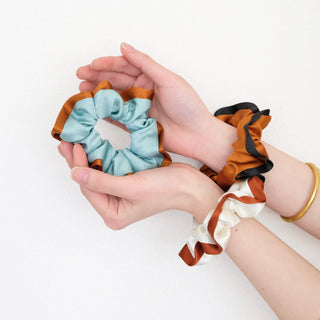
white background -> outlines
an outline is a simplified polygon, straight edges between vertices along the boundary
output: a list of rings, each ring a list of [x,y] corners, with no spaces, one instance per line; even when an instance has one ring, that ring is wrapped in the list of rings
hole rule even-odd
[[[70,180],[68,167],[56,150],[57,141],[51,138],[50,132],[60,108],[66,99],[77,92],[79,82],[75,76],[76,69],[100,56],[119,55],[120,41],[127,41],[150,55],[163,65],[185,77],[198,92],[210,110],[242,101],[253,101],[261,108],[270,108],[273,120],[263,134],[265,140],[303,161],[313,161],[319,166],[320,149],[319,144],[320,4],[319,0],[243,1],[174,1],[170,0],[102,1],[43,1],[32,0],[28,1],[8,1],[1,6],[0,20],[1,44],[1,87],[0,266],[0,318],[5,320],[18,319],[96,319],[192,319],[201,317],[223,319],[253,319],[268,320],[277,318],[250,283],[225,254],[216,257],[207,265],[196,268],[188,268],[177,255],[187,238],[191,225],[190,214],[174,211],[162,213],[117,232],[109,230],[80,193],[76,184]],[[318,268],[320,268],[319,241],[290,224],[285,223],[273,212],[266,211],[258,219]],[[128,135],[109,125],[107,133],[116,147],[121,148],[129,143]],[[198,167],[200,163],[176,156],[179,161],[186,161]]]

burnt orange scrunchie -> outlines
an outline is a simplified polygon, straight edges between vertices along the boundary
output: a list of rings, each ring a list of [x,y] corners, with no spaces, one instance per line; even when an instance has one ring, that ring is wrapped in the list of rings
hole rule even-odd
[[[264,181],[262,174],[272,169],[273,165],[261,141],[262,130],[267,126],[271,119],[268,109],[260,111],[256,105],[248,102],[244,102],[231,106],[222,108],[216,111],[214,115],[219,119],[237,128],[238,140],[232,144],[234,151],[227,160],[227,164],[218,174],[205,165],[200,168],[201,172],[207,175],[219,185],[222,189],[227,190],[234,182],[252,177],[257,176]]]

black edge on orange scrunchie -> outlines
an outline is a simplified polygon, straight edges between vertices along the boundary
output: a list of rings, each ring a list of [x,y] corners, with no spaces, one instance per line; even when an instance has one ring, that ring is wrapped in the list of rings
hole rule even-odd
[[[260,153],[259,152],[256,148],[252,138],[249,132],[249,126],[255,122],[260,118],[262,114],[267,115],[269,115],[270,110],[266,109],[253,115],[250,122],[245,125],[244,129],[246,133],[246,148],[248,152],[257,158],[264,159],[265,163],[258,167],[246,169],[241,172],[236,176],[236,180],[241,180],[252,177],[253,176],[257,176],[264,181],[266,179],[260,174],[270,171],[273,167],[273,162],[266,156]]]
[[[260,111],[258,107],[254,104],[249,102],[245,102],[218,109],[213,115],[219,119],[238,128],[238,139],[233,145],[234,151],[227,160],[227,164],[220,173],[214,173],[211,169],[204,165],[200,170],[216,182],[225,190],[232,185],[235,181],[243,180],[255,176],[259,177],[263,182],[264,180],[262,174],[272,169],[273,164],[269,157],[260,140],[261,138],[261,131],[269,122],[271,118],[269,115],[270,110],[268,109]],[[245,145],[240,147],[244,150],[239,149],[239,144],[241,140],[245,140]],[[243,158],[244,156],[250,160],[247,166]],[[255,131],[250,133],[250,128],[255,127]],[[236,164],[238,160],[239,169]],[[240,136],[245,135],[245,139]]]

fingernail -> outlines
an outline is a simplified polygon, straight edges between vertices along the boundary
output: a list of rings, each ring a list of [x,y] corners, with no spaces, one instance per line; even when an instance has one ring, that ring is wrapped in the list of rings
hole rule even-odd
[[[74,167],[71,171],[71,178],[76,182],[80,184],[84,184],[86,181],[88,177],[88,170],[77,167]]]
[[[135,50],[135,48],[127,43],[126,42],[122,42],[121,44],[121,48],[126,51],[129,52],[134,52]]]

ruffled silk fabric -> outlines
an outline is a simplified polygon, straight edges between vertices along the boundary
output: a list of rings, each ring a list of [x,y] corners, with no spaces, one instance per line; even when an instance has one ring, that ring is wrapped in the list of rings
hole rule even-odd
[[[163,127],[154,119],[148,117],[148,113],[151,107],[151,100],[153,96],[153,90],[138,88],[131,88],[120,93],[115,92],[108,81],[103,81],[91,92],[82,92],[69,98],[62,108],[58,116],[52,132],[52,136],[57,139],[75,143],[80,143],[83,147],[87,155],[88,161],[92,167],[110,174],[120,176],[151,168],[170,165],[172,161],[169,155],[163,148]],[[131,140],[130,147],[122,150],[115,150],[108,140],[103,140],[100,135],[94,128],[98,119],[103,119],[109,118],[125,125],[130,132]]]
[[[268,124],[272,120],[268,110],[259,111],[257,105],[247,102],[231,106],[222,108],[216,111],[214,115],[219,119],[237,128],[238,140],[232,144],[234,152],[230,155],[224,168],[218,174],[205,165],[200,170],[207,175],[219,185],[223,190],[227,190],[234,182],[255,176],[258,176],[262,179],[264,179],[261,174],[267,172],[272,169],[273,165],[261,141],[262,131]]]
[[[220,197],[217,207],[208,214],[201,225],[194,219],[192,229],[187,243],[182,249],[179,254],[186,264],[192,266],[206,263],[212,256],[221,253],[227,246],[231,233],[230,229],[240,222],[240,218],[252,218],[257,216],[265,206],[266,197],[263,190],[264,184],[262,180],[256,176],[249,179],[239,182],[234,183],[228,191]]]
[[[226,247],[230,238],[231,230],[234,226],[240,222],[240,218],[252,218],[257,216],[264,207],[266,199],[264,192],[264,178],[262,174],[272,169],[273,165],[261,141],[262,131],[270,121],[269,110],[259,111],[256,105],[246,102],[223,108],[216,111],[214,115],[219,119],[237,128],[238,140],[232,144],[234,150],[227,160],[227,163],[218,174],[205,165],[200,170],[207,175],[213,180],[224,190],[228,190],[219,200],[217,207],[213,210],[211,210],[202,224],[200,224],[194,219],[193,227],[188,242],[183,248],[180,253],[181,258],[190,266],[206,263],[212,255],[220,254]]]

